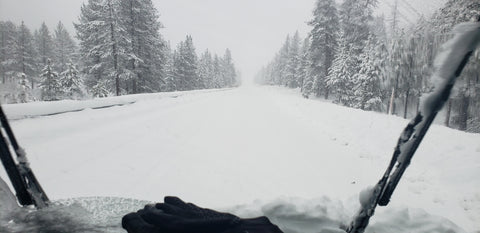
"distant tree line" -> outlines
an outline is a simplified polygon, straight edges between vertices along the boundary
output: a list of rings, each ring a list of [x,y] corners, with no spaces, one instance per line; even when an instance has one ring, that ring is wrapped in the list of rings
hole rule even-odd
[[[3,101],[12,103],[21,102],[27,102],[35,99],[36,96],[40,96],[46,100],[51,100],[63,98],[81,97],[82,93],[81,86],[75,79],[78,79],[78,73],[74,65],[78,60],[75,43],[62,23],[60,21],[52,35],[44,22],[38,30],[35,30],[33,34],[30,30],[23,22],[18,26],[9,21],[0,21],[0,77],[1,81],[0,90],[3,96]]]
[[[3,103],[18,103],[39,100],[48,101],[66,99],[75,99],[116,95],[211,88],[233,87],[239,85],[239,78],[229,48],[221,58],[207,51],[199,58],[195,51],[192,37],[188,36],[173,51],[160,34],[161,24],[158,19],[158,14],[151,0],[89,0],[81,6],[81,12],[78,22],[74,23],[78,45],[60,21],[52,34],[44,22],[33,34],[23,22],[19,25],[9,21],[0,21],[0,92]]]
[[[392,8],[391,24],[387,27],[384,17],[374,17],[373,12],[377,4],[376,0],[345,0],[341,5],[337,5],[334,0],[317,0],[313,14],[313,19],[308,22],[312,29],[303,41],[296,32],[293,37],[289,36],[273,60],[258,73],[256,82],[267,85],[280,85],[292,88],[299,88],[303,96],[307,98],[313,96],[333,99],[335,103],[350,107],[399,115],[405,118],[413,116],[418,111],[421,95],[432,91],[433,85],[431,78],[434,59],[442,44],[453,36],[449,33],[455,24],[468,21],[473,17],[480,14],[480,2],[473,0],[449,0],[429,18],[421,17],[416,23],[404,28],[398,27],[399,15],[396,4]],[[480,133],[480,52],[477,51],[470,61],[456,85],[456,90],[452,95],[445,111],[445,125],[462,130]]]

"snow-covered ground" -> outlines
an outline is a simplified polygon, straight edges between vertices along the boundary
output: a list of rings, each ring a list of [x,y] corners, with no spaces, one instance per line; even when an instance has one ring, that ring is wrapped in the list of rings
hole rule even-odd
[[[174,195],[202,206],[232,211],[242,216],[265,214],[287,232],[319,232],[320,225],[336,225],[348,221],[358,208],[358,194],[365,188],[376,183],[386,168],[399,135],[408,122],[397,117],[346,108],[322,101],[304,99],[295,91],[272,87],[244,87],[231,90],[200,91],[175,94],[151,94],[124,101],[132,104],[46,116],[48,112],[30,112],[37,104],[55,113],[71,107],[76,110],[85,108],[85,102],[43,103],[31,103],[28,108],[20,106],[5,106],[6,114],[17,120],[12,121],[12,126],[22,146],[26,148],[32,167],[50,198],[55,200],[84,197],[122,197],[155,202],[162,200],[164,195]],[[480,232],[480,135],[464,133],[435,124],[428,133],[387,207],[379,207],[367,232]],[[143,201],[137,205],[129,205],[122,213],[142,208]],[[116,98],[102,100],[105,105],[118,104]],[[1,176],[6,180],[3,170]]]

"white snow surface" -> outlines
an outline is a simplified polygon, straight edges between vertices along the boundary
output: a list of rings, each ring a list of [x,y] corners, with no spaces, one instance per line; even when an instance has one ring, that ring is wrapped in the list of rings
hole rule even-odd
[[[126,97],[132,104],[46,116],[40,116],[72,109],[85,109],[85,101],[44,102],[4,106],[6,114],[14,120],[11,124],[20,144],[26,149],[32,168],[51,199],[68,206],[75,202],[93,216],[107,216],[103,223],[112,225],[113,232],[120,232],[120,215],[142,208],[146,202],[161,202],[164,196],[173,195],[205,207],[229,211],[244,217],[266,215],[286,232],[335,232],[339,225],[348,223],[359,207],[359,193],[367,187],[374,185],[379,180],[387,166],[400,133],[409,121],[397,117],[342,107],[328,102],[302,98],[297,91],[274,87],[253,87],[237,89],[156,94]],[[433,124],[418,150],[387,207],[378,207],[367,232],[480,232],[480,135],[461,132]],[[101,99],[106,106],[117,102],[118,98]],[[130,201],[125,205],[125,200],[120,197],[143,201]],[[45,111],[31,112],[31,109],[49,109]],[[7,181],[3,170],[0,176]],[[120,210],[111,207],[124,205]]]

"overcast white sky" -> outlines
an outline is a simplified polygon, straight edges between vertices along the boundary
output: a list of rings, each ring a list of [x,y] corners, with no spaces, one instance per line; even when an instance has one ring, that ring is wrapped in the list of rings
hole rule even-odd
[[[293,33],[298,29],[303,38],[309,29],[305,22],[310,20],[315,0],[152,0],[160,13],[160,20],[165,27],[161,32],[164,37],[171,42],[173,47],[188,34],[191,34],[199,54],[208,48],[219,55],[223,54],[226,48],[230,48],[234,59],[237,66],[242,73],[245,80],[251,79],[256,72],[271,59],[282,44],[287,34]],[[41,22],[45,21],[52,32],[60,19],[74,36],[73,21],[77,21],[80,11],[80,6],[85,0],[0,0],[0,20],[11,20],[18,23],[23,20],[31,30],[39,28]],[[406,11],[406,18],[416,14],[408,5],[420,11],[431,11],[433,5],[445,0],[408,0],[409,4],[405,4],[406,0],[401,0],[403,7]],[[391,2],[395,0],[380,0],[382,11],[389,12],[388,5],[382,2]]]

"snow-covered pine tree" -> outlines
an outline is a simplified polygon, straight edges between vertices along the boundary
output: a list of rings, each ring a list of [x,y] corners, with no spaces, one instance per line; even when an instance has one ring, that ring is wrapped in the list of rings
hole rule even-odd
[[[282,60],[280,53],[279,51],[275,56],[271,64],[269,83],[271,85],[281,85],[281,81],[282,69],[283,69],[281,60]]]
[[[377,0],[346,0],[341,4],[340,11],[340,17],[341,27],[344,34],[344,39],[350,44],[352,55],[359,56],[362,52],[365,47],[365,45],[371,32],[371,26],[373,19],[373,12],[378,2]]]
[[[214,74],[213,83],[213,88],[219,88],[223,87],[224,83],[223,82],[223,75],[222,71],[223,71],[221,58],[216,54],[214,55],[213,64],[213,76]]]
[[[151,0],[119,0],[119,9],[118,11],[119,23],[126,38],[120,43],[126,54],[126,60],[123,65],[130,75],[128,84],[130,93],[138,93],[159,91],[162,83],[163,70],[165,63],[165,56],[163,47],[165,43],[162,38],[159,31],[162,26],[158,19],[158,13]],[[189,42],[185,45],[190,46]]]
[[[278,85],[286,86],[287,84],[287,76],[289,71],[287,66],[290,55],[290,51],[291,41],[290,35],[287,35],[287,36],[283,45],[279,52],[278,56],[278,60],[276,63],[276,67],[275,69],[277,70],[278,74],[274,75],[275,80],[275,84]]]
[[[72,62],[65,64],[67,65],[67,69],[60,74],[60,83],[63,96],[63,98],[72,99],[77,99],[83,97],[82,84],[80,77],[78,75],[78,71],[73,63],[74,62]]]
[[[435,30],[439,33],[448,33],[449,30],[457,24],[471,20],[471,18],[479,14],[480,8],[480,3],[476,0],[447,0],[442,8],[436,11],[432,16],[431,22]]]
[[[335,68],[336,72],[341,72],[342,88],[349,88],[350,82],[353,82],[353,76],[345,77],[345,75],[355,74],[359,72],[360,68],[361,60],[360,56],[364,51],[369,35],[372,33],[371,26],[373,19],[373,11],[377,3],[377,0],[345,0],[340,7],[341,37],[341,43],[345,44],[341,50],[342,54],[334,59],[347,59],[344,61],[337,61],[342,68]],[[352,98],[353,96],[352,89],[348,90],[341,90],[342,103],[347,106],[351,106],[354,101]]]
[[[312,70],[312,68],[311,70],[312,64],[311,65],[312,60],[310,56],[310,37],[308,37],[304,40],[303,49],[302,47],[303,52],[302,63],[302,75],[301,80],[302,84],[301,89],[302,96],[305,98],[309,98],[310,96],[314,91],[314,81],[315,83],[314,75],[311,74]]]
[[[175,69],[175,76],[177,80],[177,86],[178,90],[192,90],[198,88],[199,84],[198,69],[198,60],[193,43],[193,39],[190,35],[186,35],[186,40],[178,44],[174,63]],[[219,86],[223,86],[223,82],[223,78],[218,82],[222,82]]]
[[[399,16],[400,18],[398,7],[398,0],[395,0],[394,5],[392,8],[391,18],[390,23],[390,33],[393,38],[396,37],[399,25]]]
[[[401,98],[400,102],[403,103],[403,117],[406,118],[410,105],[412,99],[417,98],[422,94],[424,82],[422,76],[422,71],[421,67],[424,64],[419,64],[418,60],[422,60],[419,47],[417,42],[418,38],[411,36],[407,36],[402,30],[392,44],[392,50],[390,56],[390,72],[388,85],[392,91],[394,98]],[[392,113],[399,112],[395,109],[397,101],[392,103]]]
[[[303,84],[301,92],[302,92],[302,96],[305,98],[309,98],[310,96],[313,92],[314,83],[313,76],[311,75],[307,75],[305,79],[303,80]]]
[[[182,62],[180,54],[180,51],[183,50],[184,45],[184,41],[180,41],[177,45],[173,52],[172,56],[173,60],[173,68],[172,66],[173,73],[172,77],[174,77],[175,84],[176,90],[182,90],[184,83],[183,72],[184,74]]]
[[[272,60],[266,67],[266,71],[265,75],[266,75],[264,79],[265,79],[265,84],[268,85],[275,85],[274,80],[275,80],[274,75],[276,71],[275,67],[276,65]]]
[[[164,74],[165,72],[164,78],[164,82],[161,90],[169,92],[177,90],[175,76],[174,62],[176,54],[176,51],[174,54],[171,49],[170,42],[168,42],[164,48],[165,52],[164,51],[165,57],[165,61]]]
[[[423,93],[430,92],[431,86],[429,78],[433,71],[434,54],[438,49],[434,47],[434,38],[435,36],[429,21],[422,15],[417,22],[415,27],[413,31],[414,36],[417,40],[417,58],[421,75],[423,79]],[[419,102],[419,99],[416,101]]]
[[[22,79],[27,77],[30,81],[31,89],[34,89],[35,76],[38,69],[36,61],[37,55],[34,43],[33,37],[30,31],[25,25],[23,21],[18,29],[16,48],[15,52],[16,54],[16,59],[17,71],[19,75]]]
[[[289,51],[289,56],[287,62],[285,77],[286,86],[287,86],[291,88],[296,88],[299,86],[298,79],[299,70],[301,65],[300,62],[301,62],[300,55],[301,57],[300,50],[300,37],[298,32],[297,30],[291,41]]]
[[[397,107],[396,106],[396,99],[398,95],[398,86],[399,74],[397,71],[399,62],[401,57],[401,51],[403,51],[403,45],[400,40],[399,36],[391,39],[389,52],[388,56],[387,77],[384,86],[388,91],[392,90],[389,94],[390,98],[389,100],[387,114],[396,114]]]
[[[371,35],[368,40],[365,49],[360,58],[362,62],[358,73],[354,74],[353,78],[354,84],[354,93],[355,97],[353,107],[358,108],[363,110],[380,111],[382,103],[381,95],[382,97],[381,82],[382,69],[377,61],[383,58],[377,57],[378,55],[377,42],[373,35]]]
[[[110,90],[118,95],[120,94],[120,77],[119,62],[121,55],[118,40],[122,40],[124,34],[118,25],[115,9],[117,3],[113,0],[87,0],[89,1],[81,6],[81,13],[79,18],[79,22],[74,24],[77,33],[77,37],[80,41],[80,51],[82,71],[85,77],[85,85],[90,89],[96,86],[101,86],[106,89]]]
[[[39,86],[42,92],[42,100],[45,101],[51,101],[60,100],[59,96],[61,96],[61,86],[60,81],[58,75],[58,73],[54,71],[53,66],[50,59],[47,59],[47,64],[42,71],[40,77],[41,77],[41,81]]]
[[[314,79],[314,91],[316,96],[320,96],[322,93],[328,100],[329,91],[324,78],[326,77],[334,59],[337,43],[338,32],[340,28],[339,20],[336,7],[336,4],[334,0],[317,0],[313,14],[313,19],[308,24],[313,27],[310,33],[311,40],[310,49],[310,55],[311,63],[310,72]]]
[[[77,60],[76,57],[76,45],[74,41],[71,37],[69,33],[61,22],[58,22],[56,29],[55,29],[53,41],[54,47],[54,58],[53,60],[57,70],[61,71],[65,71],[69,68],[67,64]]]
[[[205,86],[205,88],[214,88],[214,79],[215,73],[214,75],[213,59],[211,54],[207,49],[201,56],[199,60],[199,70],[198,68],[200,78],[203,82]]]
[[[424,84],[422,76],[422,72],[421,68],[422,64],[419,64],[419,59],[423,55],[419,55],[420,48],[419,45],[418,38],[412,36],[406,40],[406,49],[407,53],[403,54],[402,65],[400,66],[406,66],[407,72],[404,73],[404,76],[400,83],[402,90],[403,88],[404,106],[404,116],[405,120],[408,116],[408,109],[413,103],[412,99],[416,100],[420,98],[423,93],[424,88]],[[418,110],[418,103],[417,108]]]
[[[92,87],[91,91],[90,91],[93,97],[100,98],[108,97],[110,94],[106,87],[109,86],[108,83],[105,83],[109,80],[102,80],[98,82]]]
[[[36,45],[39,57],[39,67],[44,67],[48,65],[48,60],[53,58],[54,55],[53,46],[54,48],[53,39],[48,28],[45,23],[44,21],[41,25],[40,29],[34,34],[35,36]]]
[[[263,85],[274,85],[273,81],[274,63],[272,62],[270,62],[260,70],[261,71],[257,73],[255,80],[256,83]]]
[[[388,46],[388,38],[387,29],[384,16],[374,17],[372,32],[372,36],[374,36],[376,42],[374,51],[375,55],[373,57],[375,58],[374,61],[375,66],[379,68],[379,74],[381,85],[381,98],[384,102],[381,110],[387,111],[388,109],[389,100],[391,96],[391,89],[387,88],[388,72],[389,64],[388,59],[389,55]]]
[[[302,94],[303,96],[304,86],[304,80],[306,80],[307,79],[310,65],[309,53],[310,39],[308,35],[303,41],[301,50],[300,55],[300,65],[298,71],[297,69],[298,84],[301,89]],[[311,90],[309,90],[310,94]]]
[[[17,26],[13,22],[9,21],[0,21],[0,74],[1,82],[4,84],[13,82],[16,75],[16,70],[15,63],[16,65],[15,57],[15,53],[17,46]]]
[[[355,101],[354,90],[354,81],[353,77],[355,73],[353,69],[357,64],[356,63],[358,60],[351,56],[351,51],[350,45],[343,36],[342,32],[339,37],[339,48],[328,74],[326,82],[330,90],[332,90],[336,95],[337,102],[346,106],[352,107]]]
[[[224,75],[223,74],[224,80],[224,86],[222,87],[233,87],[236,83],[236,75],[237,75],[235,67],[230,49],[227,48],[223,57],[222,62],[223,71]]]

